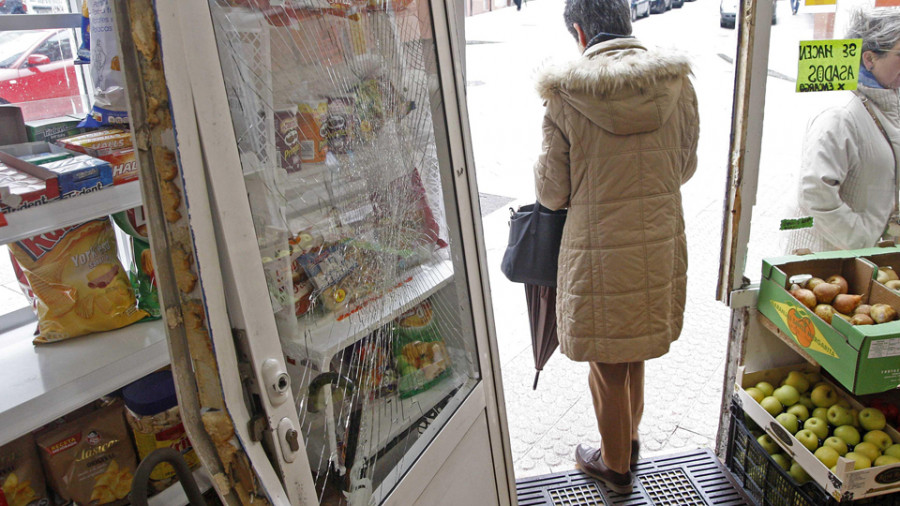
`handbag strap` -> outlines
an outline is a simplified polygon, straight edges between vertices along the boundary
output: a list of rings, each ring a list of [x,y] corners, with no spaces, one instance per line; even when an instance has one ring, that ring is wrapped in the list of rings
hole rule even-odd
[[[878,118],[871,106],[867,97],[857,90],[854,90],[854,94],[859,98],[868,113],[887,142],[894,161],[893,168],[894,166],[895,191],[893,192],[894,196],[894,207],[892,216],[897,216],[900,211],[900,171],[898,168],[897,157],[890,137],[886,131],[882,123]]]

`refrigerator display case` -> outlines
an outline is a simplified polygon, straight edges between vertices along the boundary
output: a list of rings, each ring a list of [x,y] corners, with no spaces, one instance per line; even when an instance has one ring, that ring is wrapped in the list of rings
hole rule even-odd
[[[228,503],[325,504],[511,504],[512,476],[480,231],[462,81],[452,2],[304,2],[234,1],[189,2],[130,0],[114,2],[129,93],[144,194],[174,373],[186,429],[220,496]]]

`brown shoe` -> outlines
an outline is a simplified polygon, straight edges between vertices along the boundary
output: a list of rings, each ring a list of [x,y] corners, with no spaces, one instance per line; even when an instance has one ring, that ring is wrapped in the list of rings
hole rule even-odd
[[[631,445],[631,456],[630,463],[632,467],[636,465],[640,458],[639,453],[640,455],[640,444],[638,440],[632,440]]]
[[[600,449],[594,449],[583,445],[579,445],[576,449],[576,459],[577,467],[590,476],[602,482],[615,492],[624,495],[632,494],[633,489],[633,476],[631,472],[623,473],[616,472],[608,468],[603,462]]]

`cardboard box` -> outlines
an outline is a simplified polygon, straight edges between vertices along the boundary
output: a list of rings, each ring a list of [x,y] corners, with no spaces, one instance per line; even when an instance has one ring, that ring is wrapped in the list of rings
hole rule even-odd
[[[44,204],[59,198],[57,175],[41,167],[21,162],[17,164],[15,158],[0,152],[0,169],[0,210],[4,213],[10,213]],[[5,155],[12,159],[4,160]],[[11,162],[8,166],[7,162]]]
[[[877,271],[876,265],[885,258],[895,258],[900,252],[899,248],[869,248],[871,249],[833,252],[802,256],[790,256],[764,260],[757,307],[759,311],[790,337],[850,392],[860,395],[881,392],[896,388],[900,385],[900,320],[875,325],[853,326],[836,316],[830,325],[794,298],[788,291],[795,276],[806,274],[825,279],[834,274],[841,274],[847,279],[851,293],[863,295],[863,303],[887,303],[900,310],[900,297],[874,281]]]
[[[739,369],[736,380],[735,393],[742,410],[762,429],[797,463],[806,471],[809,476],[837,501],[851,500],[888,494],[900,491],[900,464],[894,464],[855,470],[853,461],[840,457],[835,468],[836,474],[830,470],[753,399],[745,390],[761,381],[766,381],[777,386],[790,370],[818,371],[817,367],[805,362],[799,362],[795,365],[751,373],[746,373],[743,367]],[[833,385],[837,393],[847,399],[854,408],[861,410],[863,406],[836,386],[823,377],[823,381]],[[900,435],[895,428],[888,426],[884,430],[896,443],[900,443]]]
[[[117,129],[107,129],[94,131],[75,136],[57,140],[56,144],[66,149],[98,158],[120,151],[129,149],[133,147],[132,136],[129,131]]]
[[[28,141],[22,112],[19,107],[12,105],[2,105],[0,108],[0,145],[16,144]]]
[[[85,132],[87,128],[79,127],[78,126],[82,119],[68,116],[48,119],[25,121],[25,128],[27,133],[28,141],[33,142],[52,142],[58,139],[75,135]]]
[[[134,149],[130,148],[117,151],[97,157],[109,163],[111,167],[113,180],[113,184],[118,185],[138,180],[139,176],[138,166],[136,161]]]
[[[42,142],[34,142],[0,147],[0,151],[32,167],[39,167],[56,174],[60,198],[67,198],[90,192],[99,190],[112,185],[112,172],[109,163],[102,160],[85,155],[70,152],[53,144]],[[60,153],[73,155],[72,157],[44,164],[39,166],[23,161],[21,157],[41,153]],[[6,160],[0,160],[22,171],[21,165],[17,166],[10,163]],[[32,169],[29,173],[37,175]]]

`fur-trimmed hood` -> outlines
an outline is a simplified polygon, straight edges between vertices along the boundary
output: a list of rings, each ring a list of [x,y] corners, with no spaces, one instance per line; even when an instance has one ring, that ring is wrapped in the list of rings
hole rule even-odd
[[[603,129],[619,135],[625,135],[656,130],[667,120],[676,104],[685,79],[692,74],[689,61],[686,57],[675,53],[648,49],[634,38],[612,40],[593,45],[577,60],[541,71],[538,77],[537,90],[542,98],[549,101],[558,96]]]

